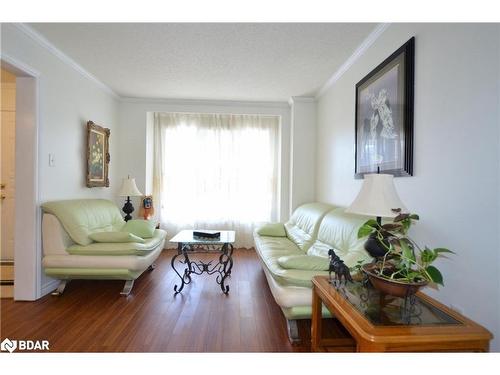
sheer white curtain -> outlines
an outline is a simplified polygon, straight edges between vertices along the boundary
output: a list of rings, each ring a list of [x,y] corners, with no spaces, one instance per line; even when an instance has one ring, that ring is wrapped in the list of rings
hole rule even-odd
[[[253,247],[252,231],[257,223],[276,220],[278,205],[279,116],[214,114],[154,113],[154,175],[153,192],[162,227],[166,229],[170,238],[182,229],[223,229],[236,231],[236,247]]]

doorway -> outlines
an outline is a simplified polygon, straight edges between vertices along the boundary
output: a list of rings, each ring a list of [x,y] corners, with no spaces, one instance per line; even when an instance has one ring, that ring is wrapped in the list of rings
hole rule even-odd
[[[10,172],[1,194],[5,196],[1,205],[5,207],[5,216],[1,219],[2,232],[7,240],[0,245],[7,251],[2,250],[2,264],[5,256],[6,266],[11,266],[10,271],[2,272],[1,278],[8,277],[11,287],[13,278],[13,300],[34,300],[42,296],[41,277],[41,214],[39,206],[40,202],[38,190],[39,182],[39,170],[38,165],[39,157],[38,138],[39,134],[38,91],[38,85],[40,74],[25,63],[3,53],[2,50],[1,61],[2,77],[4,70],[7,81],[5,87],[15,88],[15,111],[5,103],[6,112],[10,112],[11,123],[10,127],[11,133],[5,132],[8,139],[4,142],[4,129],[2,116],[2,137],[0,141],[2,148],[2,161],[4,156],[4,144],[10,147],[8,159],[14,155],[9,166],[15,169]],[[7,202],[9,198],[12,202],[12,207],[8,207]],[[12,84],[12,74],[15,78],[15,85]],[[2,184],[4,184],[4,175],[2,174]],[[2,99],[2,110],[5,105]],[[13,257],[11,249],[13,245]],[[2,206],[2,216],[4,211]],[[10,188],[11,192],[6,191]]]
[[[1,135],[0,144],[0,156],[1,160],[0,171],[0,208],[1,212],[0,221],[0,298],[14,298],[14,247],[15,225],[15,153],[16,117],[16,76],[11,72],[1,67],[0,76],[1,87],[0,120]]]

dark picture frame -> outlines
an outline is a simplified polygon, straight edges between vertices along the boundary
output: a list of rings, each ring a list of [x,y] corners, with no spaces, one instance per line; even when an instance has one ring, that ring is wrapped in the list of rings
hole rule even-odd
[[[89,120],[87,123],[87,136],[86,159],[87,163],[86,174],[86,187],[110,187],[108,172],[110,159],[109,148],[110,129],[102,127]]]
[[[365,174],[378,172],[403,177],[413,175],[413,134],[414,94],[415,38],[413,37],[392,54],[356,84],[355,105],[355,179],[363,178]]]

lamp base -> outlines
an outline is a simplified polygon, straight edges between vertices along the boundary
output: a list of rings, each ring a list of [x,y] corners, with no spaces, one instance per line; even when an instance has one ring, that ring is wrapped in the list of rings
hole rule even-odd
[[[365,250],[369,253],[368,254],[374,258],[380,258],[384,257],[387,252],[387,248],[385,248],[376,236],[377,235],[371,235],[369,236],[364,245]],[[384,239],[384,245],[389,246],[388,240]]]
[[[130,215],[134,210],[134,208],[130,200],[130,198],[131,197],[127,196],[127,200],[124,205],[122,209],[122,211],[127,215],[123,218],[126,222],[132,219],[132,216]]]
[[[388,242],[384,237],[383,244],[379,241],[376,235],[372,233],[365,242],[364,247],[367,252],[374,258],[380,258],[384,257],[388,250],[385,246],[390,247]],[[377,224],[380,226],[382,225],[382,218],[379,216],[377,216],[376,219]]]

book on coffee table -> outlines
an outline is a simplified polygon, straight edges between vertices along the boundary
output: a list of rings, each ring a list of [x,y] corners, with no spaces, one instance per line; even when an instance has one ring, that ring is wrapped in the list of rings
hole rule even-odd
[[[204,239],[213,240],[220,240],[221,233],[218,231],[202,230],[204,231],[193,231],[193,238],[197,239],[201,239],[206,240]]]

